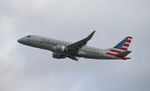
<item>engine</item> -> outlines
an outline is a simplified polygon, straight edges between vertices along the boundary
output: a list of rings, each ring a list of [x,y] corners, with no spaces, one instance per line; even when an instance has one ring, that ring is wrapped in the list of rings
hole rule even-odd
[[[53,53],[53,58],[59,59],[64,58],[65,58],[65,56],[57,53]]]
[[[66,49],[66,47],[65,46],[57,45],[58,46],[54,47],[55,52],[59,53],[63,53]]]

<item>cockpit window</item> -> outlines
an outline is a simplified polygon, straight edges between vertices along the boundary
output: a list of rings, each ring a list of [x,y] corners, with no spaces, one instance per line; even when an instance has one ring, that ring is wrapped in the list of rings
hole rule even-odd
[[[29,34],[27,37],[31,37]]]

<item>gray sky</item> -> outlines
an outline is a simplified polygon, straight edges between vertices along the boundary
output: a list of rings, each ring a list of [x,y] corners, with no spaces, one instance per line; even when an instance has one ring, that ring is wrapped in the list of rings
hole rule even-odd
[[[149,34],[150,26],[150,0],[62,0],[0,0],[0,51],[0,91],[150,91],[150,61],[149,54],[150,38]],[[58,60],[51,57],[52,52],[39,49],[28,47],[17,43],[17,39],[21,37],[25,36],[29,34],[35,34],[45,36],[52,38],[60,39],[69,41],[74,42],[83,38],[93,31],[93,28],[97,30],[95,35],[92,40],[88,42],[88,44],[99,48],[108,48],[112,47],[122,40],[125,37],[129,35],[135,37],[129,49],[133,51],[130,55],[133,59],[125,61],[119,60],[118,61],[114,60],[100,60],[82,59],[82,57],[78,63],[69,59]]]

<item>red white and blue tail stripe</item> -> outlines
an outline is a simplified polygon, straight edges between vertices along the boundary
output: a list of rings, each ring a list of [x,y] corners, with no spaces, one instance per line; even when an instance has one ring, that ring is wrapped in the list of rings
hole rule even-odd
[[[129,36],[127,37],[114,47],[115,48],[123,50],[128,50],[128,48],[131,42],[132,38],[133,37]]]
[[[119,43],[115,46],[114,47],[114,48],[109,49],[106,53],[106,54],[111,56],[124,58],[126,56],[131,52],[127,51],[132,39],[132,37],[130,36],[128,36]]]

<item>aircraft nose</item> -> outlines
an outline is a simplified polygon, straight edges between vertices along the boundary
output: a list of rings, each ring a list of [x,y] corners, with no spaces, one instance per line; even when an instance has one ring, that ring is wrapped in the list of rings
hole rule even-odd
[[[22,43],[23,41],[22,37],[21,39],[18,39],[17,42]]]

